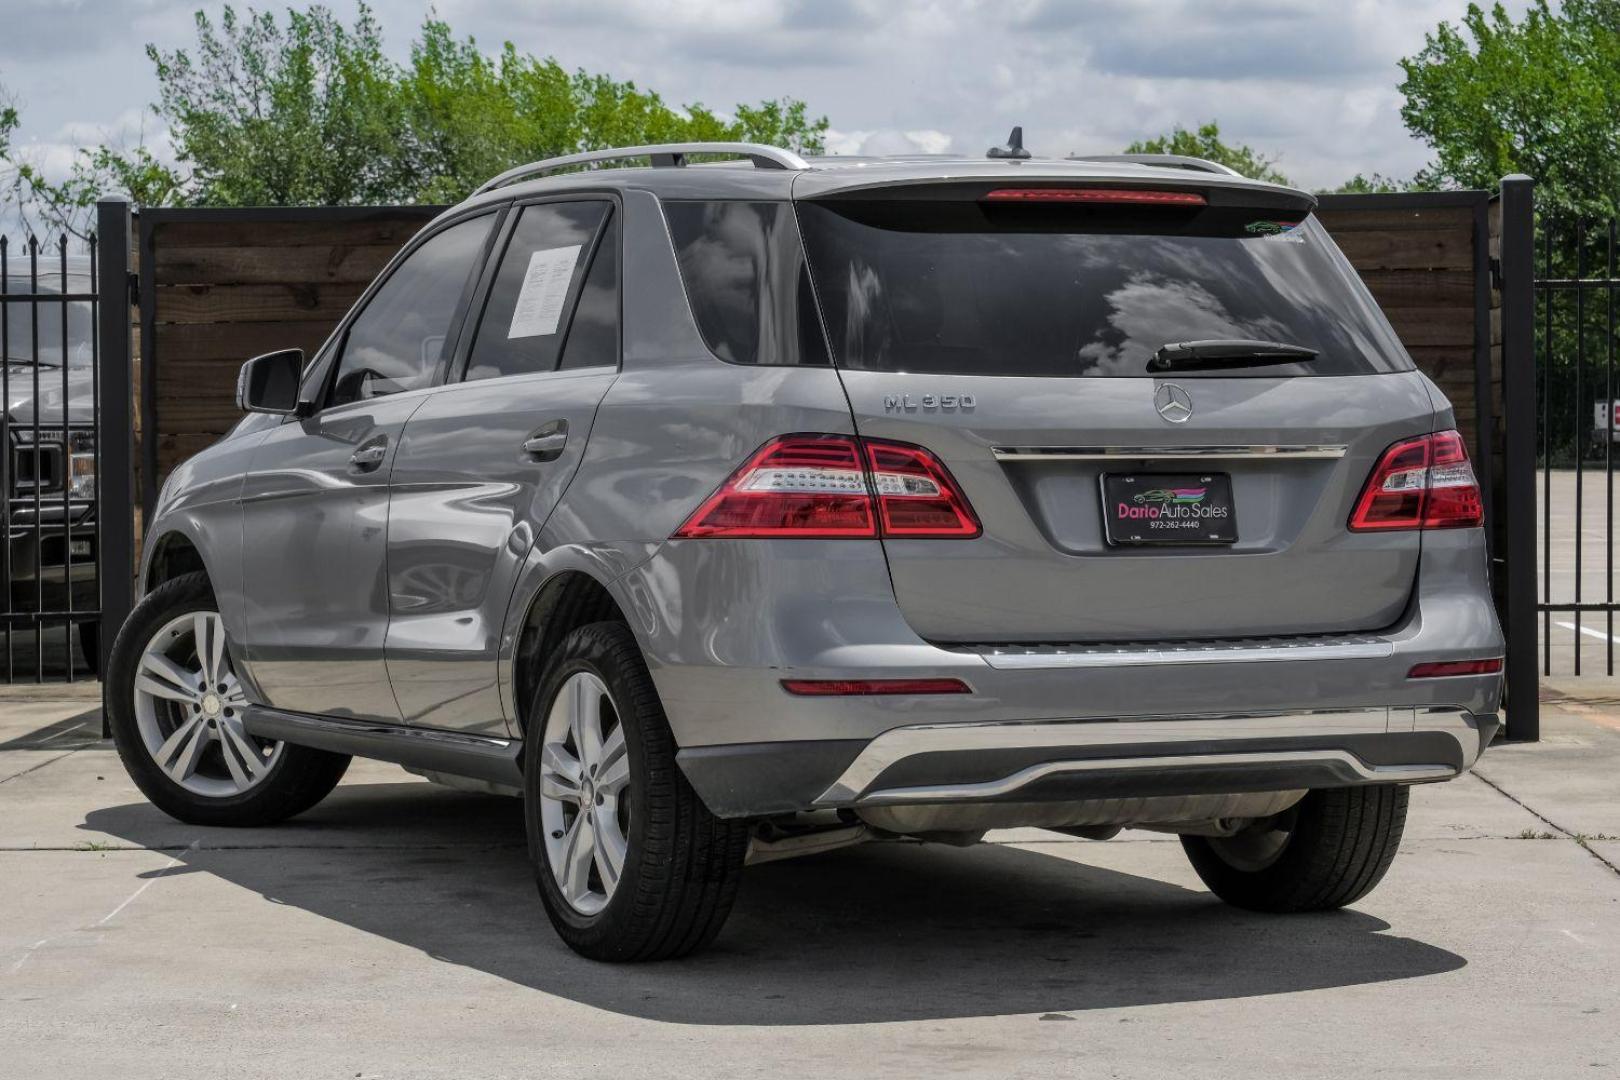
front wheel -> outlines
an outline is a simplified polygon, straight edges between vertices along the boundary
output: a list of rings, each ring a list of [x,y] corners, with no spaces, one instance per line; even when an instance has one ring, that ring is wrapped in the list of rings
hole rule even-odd
[[[117,637],[109,661],[107,700],[109,725],[121,759],[134,782],[156,806],[183,822],[204,825],[250,826],[273,823],[309,809],[333,789],[350,763],[348,756],[257,738],[245,729],[246,696],[229,655],[224,628],[206,574],[195,573],[178,576],[150,592],[134,610]]]
[[[1409,792],[1406,786],[1378,785],[1313,791],[1286,812],[1254,823],[1230,837],[1182,836],[1182,844],[1196,872],[1213,893],[1229,904],[1250,910],[1271,913],[1319,911],[1344,907],[1367,895],[1384,877],[1398,848],[1408,810]]]
[[[525,742],[525,808],[529,848],[542,900],[555,930],[572,949],[589,958],[608,961],[656,960],[686,955],[713,940],[727,916],[735,896],[749,836],[745,823],[717,819],[705,808],[676,765],[674,740],[637,644],[623,623],[594,623],[571,632],[550,659],[529,711]]]

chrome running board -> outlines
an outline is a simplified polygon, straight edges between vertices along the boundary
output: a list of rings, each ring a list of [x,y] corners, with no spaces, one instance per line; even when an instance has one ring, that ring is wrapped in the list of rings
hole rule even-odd
[[[396,763],[416,772],[449,774],[512,788],[522,789],[521,743],[514,740],[373,721],[310,715],[250,704],[245,711],[245,726],[252,735],[320,749]]]

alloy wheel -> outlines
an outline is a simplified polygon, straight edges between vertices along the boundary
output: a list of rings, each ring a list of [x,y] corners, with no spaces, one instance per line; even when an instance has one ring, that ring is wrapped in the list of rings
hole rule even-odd
[[[1254,873],[1266,870],[1277,862],[1293,838],[1298,819],[1297,806],[1274,816],[1256,821],[1231,836],[1208,838],[1209,847],[1227,864],[1237,870]]]
[[[132,691],[136,722],[144,745],[159,768],[178,786],[200,796],[219,798],[242,794],[259,784],[281,755],[283,743],[256,738],[244,726],[246,694],[230,663],[222,620],[216,611],[189,612],[168,621],[149,639],[140,657]]]
[[[628,848],[630,813],[630,765],[623,728],[605,683],[589,672],[578,672],[563,682],[550,707],[540,748],[540,816],[548,865],[560,892],[573,909],[586,916],[600,912],[609,902],[622,874]]]

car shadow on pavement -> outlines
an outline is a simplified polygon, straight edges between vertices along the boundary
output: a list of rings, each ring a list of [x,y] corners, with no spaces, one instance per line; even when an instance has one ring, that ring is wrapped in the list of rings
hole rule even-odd
[[[1263,917],[1227,908],[1204,892],[1000,844],[963,849],[906,843],[876,844],[748,869],[729,924],[708,951],[681,961],[623,967],[588,962],[570,953],[550,931],[527,865],[517,801],[445,791],[413,783],[342,787],[317,809],[280,827],[251,831],[181,827],[144,802],[93,811],[83,826],[139,845],[178,850],[186,871],[208,873],[265,896],[458,965],[599,1008],[674,1024],[779,1025],[859,1023],[1032,1013],[1060,1014],[1103,1008],[1275,994],[1420,977],[1457,970],[1467,962],[1455,953],[1392,933],[1384,921],[1353,911],[1294,917]]]

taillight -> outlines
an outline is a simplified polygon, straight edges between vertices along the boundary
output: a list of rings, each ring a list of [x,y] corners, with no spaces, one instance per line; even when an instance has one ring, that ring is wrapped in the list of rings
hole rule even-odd
[[[1504,661],[1500,658],[1420,663],[1411,668],[1407,678],[1428,678],[1484,675],[1501,673]]]
[[[1349,528],[1354,531],[1474,527],[1483,524],[1483,507],[1481,494],[1460,434],[1455,429],[1398,442],[1384,452],[1363,490],[1350,519]]]
[[[1202,206],[1208,204],[1205,196],[1197,192],[1114,188],[1012,188],[991,190],[984,197],[985,201],[1004,202],[1055,202],[1074,203]]]
[[[974,537],[980,533],[979,521],[945,466],[926,449],[908,444],[827,434],[803,434],[778,437],[759,449],[673,533],[674,538],[771,538]]]
[[[968,502],[943,464],[926,449],[908,444],[868,439],[861,441],[868,456],[883,536],[896,537],[974,537],[980,534],[980,525]]]
[[[800,435],[776,439],[757,450],[673,535],[678,538],[711,537],[876,537],[875,519],[864,469],[854,438],[838,435]]]

